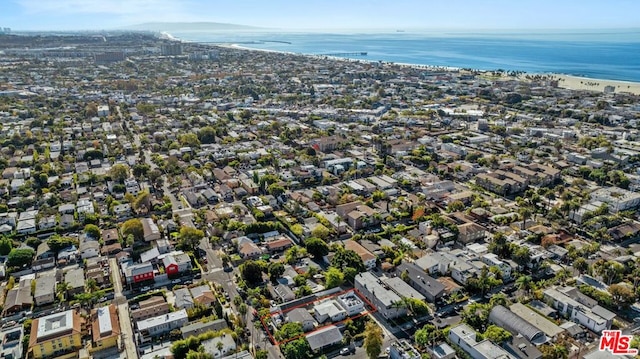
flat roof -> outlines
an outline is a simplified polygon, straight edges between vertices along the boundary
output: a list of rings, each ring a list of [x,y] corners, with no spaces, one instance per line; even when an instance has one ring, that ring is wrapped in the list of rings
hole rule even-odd
[[[141,331],[151,328],[155,327],[163,323],[166,323],[188,318],[186,308],[181,310],[177,311],[150,318],[138,321],[137,324],[138,330]]]
[[[99,327],[100,335],[101,336],[109,335],[113,330],[109,308],[108,306],[106,307],[102,307],[97,309],[97,314]]]
[[[69,310],[61,313],[58,313],[43,317],[38,319],[38,323],[37,334],[38,339],[43,339],[41,338],[56,336],[73,329],[73,310]]]

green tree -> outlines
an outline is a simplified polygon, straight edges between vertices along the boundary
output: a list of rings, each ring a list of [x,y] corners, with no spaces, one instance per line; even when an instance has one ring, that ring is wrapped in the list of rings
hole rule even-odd
[[[338,269],[334,267],[330,267],[326,270],[325,275],[325,285],[327,289],[341,286],[344,282],[344,273]]]
[[[180,146],[186,146],[194,148],[199,148],[200,146],[200,142],[196,134],[192,133],[184,133],[179,136],[178,139]]]
[[[179,231],[180,241],[179,243],[180,247],[186,250],[193,251],[199,246],[200,242],[204,237],[204,232],[198,229],[190,227],[182,226]]]
[[[574,260],[573,264],[573,268],[576,270],[581,274],[582,274],[588,270],[589,265],[587,261],[582,257],[579,257]]]
[[[239,266],[240,273],[243,279],[247,282],[253,284],[257,284],[262,282],[262,274],[266,268],[266,264],[264,261],[260,261],[248,260]]]
[[[329,253],[329,247],[325,241],[319,238],[315,237],[311,237],[303,241],[308,253],[312,255],[317,259],[323,257]]]
[[[96,240],[100,238],[100,231],[99,227],[93,224],[88,224],[84,227],[84,231],[87,235]]]
[[[311,351],[311,347],[310,347],[306,337],[302,336],[297,339],[289,341],[280,346],[283,354],[286,359],[306,359],[310,358]]]
[[[77,246],[78,242],[76,239],[68,237],[62,237],[58,235],[54,235],[47,240],[47,243],[50,249],[56,253],[64,249],[74,245]]]
[[[312,230],[311,235],[312,237],[316,237],[321,239],[323,240],[327,240],[331,234],[331,232],[328,228],[321,224],[319,224]]]
[[[487,339],[495,343],[499,344],[509,340],[512,338],[512,334],[506,330],[502,328],[495,325],[489,325],[483,335]]]
[[[357,273],[362,272],[366,269],[363,262],[361,258],[355,251],[351,250],[346,250],[341,248],[336,251],[331,264],[333,266],[340,269],[343,269],[348,267],[356,269]]]
[[[122,224],[121,229],[122,236],[126,238],[127,236],[132,235],[135,241],[140,241],[144,240],[144,231],[142,223],[140,219],[134,218],[126,221]]]
[[[475,302],[468,305],[463,311],[462,316],[463,321],[470,325],[472,327],[479,331],[484,331],[486,326],[487,326],[489,314],[489,306],[484,304]]]
[[[7,266],[12,267],[21,267],[25,265],[30,264],[33,257],[35,253],[33,249],[27,248],[14,248],[9,252],[7,259]]]
[[[636,296],[633,290],[626,285],[622,284],[611,284],[607,289],[610,294],[613,301],[616,306],[620,307],[627,306],[634,302],[635,302]]]
[[[109,177],[110,177],[115,181],[122,183],[129,177],[129,167],[123,164],[116,164],[112,166],[108,172]]]
[[[271,281],[275,282],[278,278],[282,276],[282,275],[285,271],[284,265],[282,263],[278,262],[273,262],[269,264],[268,269],[268,273]]]
[[[210,126],[205,126],[199,130],[197,136],[200,142],[204,144],[210,144],[215,142],[215,138],[217,132],[215,128]]]
[[[269,185],[267,189],[267,192],[275,197],[278,197],[284,193],[285,191],[284,187],[276,183],[272,183],[274,184]]]
[[[515,284],[518,289],[526,294],[529,294],[535,289],[535,285],[531,277],[527,275],[522,275],[516,279]]]
[[[382,329],[373,321],[369,321],[365,326],[364,335],[364,343],[363,345],[369,359],[377,359],[382,351],[383,337],[382,333]]]
[[[0,241],[0,255],[8,255],[11,251],[13,247],[13,242],[11,239],[7,238],[1,238]]]

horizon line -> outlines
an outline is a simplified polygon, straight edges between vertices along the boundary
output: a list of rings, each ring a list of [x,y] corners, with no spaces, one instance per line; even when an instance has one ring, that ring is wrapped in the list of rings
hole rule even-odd
[[[248,32],[278,31],[287,32],[310,32],[329,31],[333,32],[340,31],[391,31],[395,32],[428,31],[474,32],[549,32],[556,31],[560,32],[564,31],[579,32],[618,31],[640,31],[640,26],[634,27],[600,27],[594,28],[574,27],[532,27],[528,28],[472,27],[468,28],[460,27],[404,27],[400,26],[396,27],[323,27],[304,28],[262,27],[248,25],[201,21],[195,21],[191,22],[154,22],[106,28],[50,29],[17,29],[11,28],[11,33],[50,32],[101,32],[108,31],[131,32],[158,32],[164,30],[132,29],[127,27],[136,27],[148,24],[165,24],[169,25],[182,24],[212,24],[247,27],[244,29],[213,29],[208,31],[217,32],[233,31]]]

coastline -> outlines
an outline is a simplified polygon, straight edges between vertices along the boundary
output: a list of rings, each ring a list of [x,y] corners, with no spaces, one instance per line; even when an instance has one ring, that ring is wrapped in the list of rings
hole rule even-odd
[[[615,89],[614,93],[618,93],[625,92],[640,95],[640,83],[628,81],[610,80],[575,76],[560,74],[548,74],[558,81],[558,87],[573,90],[583,90],[600,92],[604,92],[606,86],[611,86]]]
[[[558,87],[565,89],[582,91],[605,92],[605,87],[614,87],[614,93],[628,93],[640,95],[640,82],[617,80],[612,80],[568,75],[560,73],[537,73],[521,72],[517,79],[522,81],[526,81],[525,76],[529,75],[534,76],[545,76],[558,81]],[[237,44],[208,44],[206,45],[249,51],[255,51],[278,54],[294,55],[328,59],[337,61],[341,61],[365,63],[379,63],[404,67],[424,69],[451,71],[459,71],[464,69],[459,67],[418,64],[360,59],[314,54],[309,54],[267,49],[262,49],[244,46]],[[189,42],[175,37],[167,32],[162,32],[162,36],[170,41]],[[493,70],[482,70],[474,69],[472,70],[483,72],[490,72]]]

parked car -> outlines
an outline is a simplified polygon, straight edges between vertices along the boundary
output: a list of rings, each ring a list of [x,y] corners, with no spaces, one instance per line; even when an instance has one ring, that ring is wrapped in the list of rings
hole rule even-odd
[[[181,282],[181,280],[179,279],[175,279],[170,282],[173,284],[180,284]]]
[[[339,353],[341,355],[348,355],[350,353],[350,349],[347,347],[345,347],[341,349]]]

